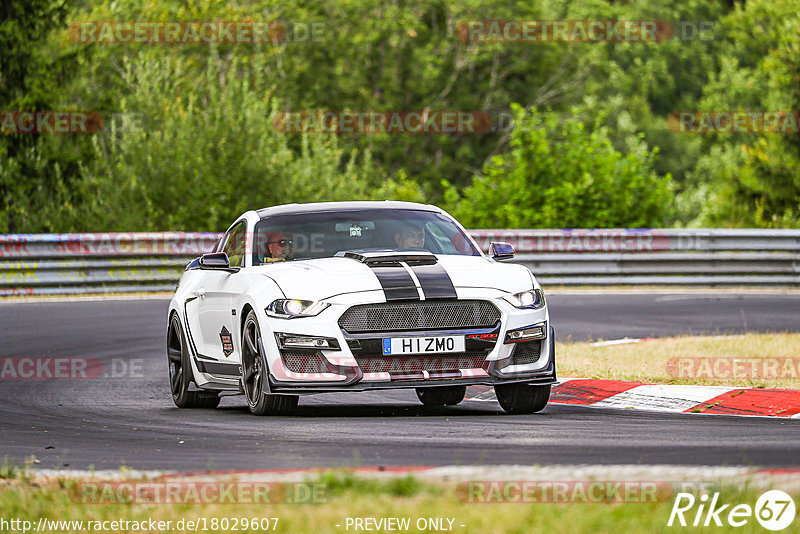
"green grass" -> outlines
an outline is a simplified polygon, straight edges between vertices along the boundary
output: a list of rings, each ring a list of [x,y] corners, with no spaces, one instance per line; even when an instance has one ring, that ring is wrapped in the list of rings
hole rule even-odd
[[[28,470],[26,465],[20,466],[9,462],[8,457],[5,457],[0,465],[0,480],[27,480],[29,476]]]
[[[437,486],[426,485],[412,475],[398,476],[385,479],[363,478],[358,476],[351,471],[338,470],[322,473],[316,481],[325,485],[327,496],[336,497],[351,493],[362,495],[384,494],[397,497],[412,497],[424,493],[441,493],[441,488]]]
[[[96,521],[113,520],[141,521],[150,519],[176,522],[181,519],[199,520],[204,518],[208,525],[212,518],[279,518],[277,532],[286,533],[320,532],[325,533],[356,532],[353,528],[345,529],[347,518],[410,517],[413,532],[417,532],[415,525],[419,518],[453,518],[453,532],[490,533],[567,532],[571,533],[682,532],[728,532],[728,528],[666,527],[674,499],[673,495],[666,495],[659,502],[594,504],[480,503],[464,502],[464,493],[454,484],[434,484],[408,475],[386,479],[364,478],[345,472],[328,472],[308,480],[325,485],[325,502],[314,504],[194,504],[90,504],[81,502],[78,481],[66,479],[35,481],[21,477],[9,477],[0,484],[0,518],[26,520],[36,524],[39,519]],[[762,490],[743,488],[721,488],[720,503],[747,504],[754,505]],[[764,532],[752,518],[748,524],[736,532]],[[206,532],[233,532],[216,528]],[[800,503],[800,493],[795,493],[795,502]],[[791,527],[782,532],[799,532]],[[237,532],[264,532],[245,529]],[[67,529],[52,532],[77,532]]]
[[[556,349],[560,376],[674,384],[691,384],[748,387],[753,388],[779,388],[800,389],[800,334],[773,333],[714,336],[687,336],[648,340],[644,342],[605,346],[593,346],[588,342],[559,343]],[[710,362],[723,357],[726,361],[741,360],[772,360],[781,372],[770,375],[759,369],[747,376],[740,374],[736,376],[731,372],[717,374],[709,367],[699,367],[699,358]],[[786,359],[790,359],[794,373],[782,372]],[[679,361],[688,362],[693,367],[682,367]],[[693,371],[684,373],[681,369]]]

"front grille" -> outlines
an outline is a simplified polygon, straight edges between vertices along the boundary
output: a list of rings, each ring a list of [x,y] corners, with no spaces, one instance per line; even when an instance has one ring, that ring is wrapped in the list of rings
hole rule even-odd
[[[290,371],[298,373],[322,373],[326,372],[326,367],[323,358],[320,354],[315,352],[293,351],[282,350],[281,353],[286,368]]]
[[[541,355],[541,340],[536,340],[534,341],[520,342],[515,345],[512,357],[512,365],[526,365],[538,362]]]
[[[476,300],[461,300],[457,301],[426,301],[406,303],[382,303],[352,306],[339,318],[339,324],[342,329],[353,334],[359,333],[401,331],[438,330],[458,328],[492,328],[500,319],[500,311],[488,301]]]
[[[482,368],[486,363],[486,351],[473,351],[459,354],[449,355],[388,356],[356,356],[356,360],[363,373],[383,372],[398,373],[417,373],[423,371],[453,371],[461,369],[471,369]]]

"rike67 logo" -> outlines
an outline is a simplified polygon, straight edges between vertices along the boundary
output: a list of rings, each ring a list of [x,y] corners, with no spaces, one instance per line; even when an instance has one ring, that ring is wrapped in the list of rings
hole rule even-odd
[[[790,526],[795,518],[796,509],[794,501],[790,495],[780,490],[770,490],[760,495],[753,508],[748,504],[723,504],[719,503],[720,492],[715,492],[709,501],[709,494],[704,494],[697,498],[692,493],[677,493],[667,525],[668,526],[720,526],[741,527],[749,523],[753,517],[763,528],[773,531],[780,531]]]

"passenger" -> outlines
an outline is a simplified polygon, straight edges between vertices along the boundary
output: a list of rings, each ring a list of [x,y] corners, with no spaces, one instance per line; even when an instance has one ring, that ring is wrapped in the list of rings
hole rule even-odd
[[[396,232],[394,237],[397,247],[401,249],[421,249],[425,247],[425,232],[423,228],[412,223],[406,223],[408,222],[402,224],[399,230]]]

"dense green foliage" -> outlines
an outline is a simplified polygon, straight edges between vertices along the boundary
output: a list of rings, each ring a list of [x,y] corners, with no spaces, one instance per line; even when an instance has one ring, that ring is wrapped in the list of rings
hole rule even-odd
[[[705,155],[700,158],[694,171],[694,181],[702,187],[708,184],[714,188],[703,214],[709,223],[723,225],[743,224],[764,227],[800,227],[800,134],[774,134],[713,135],[705,141]],[[737,9],[723,21],[728,38],[720,59],[720,69],[711,76],[700,104],[702,109],[800,110],[800,5],[796,2],[754,2]]]
[[[599,126],[589,128],[573,116],[562,121],[554,114],[541,115],[535,108],[529,113],[517,105],[513,105],[515,127],[512,133],[509,154],[494,157],[461,196],[455,186],[446,192],[447,205],[453,206],[453,213],[463,224],[473,228],[514,228],[603,227],[642,226],[662,223],[670,196],[668,176],[662,179],[652,170],[654,155],[641,143],[624,155],[614,149],[608,137],[608,128]]]
[[[73,109],[75,104],[65,102],[60,91],[62,80],[69,75],[71,60],[47,40],[48,33],[64,22],[68,12],[64,3],[51,0],[27,0],[0,3],[0,110],[52,110],[63,104]],[[43,228],[42,219],[61,219],[64,204],[74,188],[77,179],[79,162],[87,158],[88,139],[39,138],[30,134],[5,135],[0,131],[0,231],[33,231]]]
[[[116,230],[145,230],[151,228],[224,228],[238,214],[254,207],[293,202],[363,198],[370,177],[375,171],[368,154],[347,153],[339,147],[335,137],[305,136],[296,151],[290,148],[287,136],[275,130],[273,122],[277,104],[273,98],[257,95],[250,80],[237,77],[238,62],[234,60],[222,69],[211,59],[201,70],[207,77],[193,92],[181,92],[179,82],[190,67],[182,57],[168,60],[148,52],[121,64],[124,82],[137,90],[120,103],[119,131],[95,138],[96,158],[83,169],[82,176],[88,198],[103,200],[92,203],[87,222],[91,226]],[[107,211],[109,206],[114,206],[112,219]]]
[[[220,230],[243,210],[285,202],[366,198],[426,201],[443,205],[470,227],[740,226],[791,227],[800,226],[800,135],[741,133],[692,134],[671,132],[666,121],[671,112],[690,110],[800,110],[800,0],[756,0],[710,3],[699,0],[662,0],[655,5],[606,0],[522,2],[511,0],[320,0],[312,2],[177,0],[5,0],[0,8],[0,110],[94,110],[107,119],[100,133],[68,135],[0,134],[0,232],[132,230]],[[483,110],[493,118],[490,131],[478,134],[285,134],[274,126],[282,110]],[[678,33],[666,42],[539,42],[535,43],[465,42],[459,39],[458,22],[476,20],[669,20]],[[86,43],[74,41],[67,25],[82,21],[268,21],[278,19],[290,33],[279,43]],[[320,30],[315,34],[300,31],[314,22]]]

